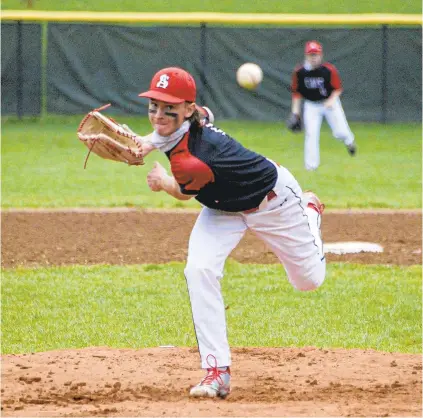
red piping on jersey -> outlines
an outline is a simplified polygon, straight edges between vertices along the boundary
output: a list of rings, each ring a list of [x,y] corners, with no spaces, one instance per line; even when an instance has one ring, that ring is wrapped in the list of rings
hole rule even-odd
[[[321,65],[329,69],[331,75],[330,78],[330,82],[332,86],[335,90],[342,90],[342,85],[338,70],[337,70],[335,66],[327,62]]]
[[[215,181],[214,174],[208,165],[190,153],[188,146],[189,132],[187,132],[182,139],[171,152],[169,157],[171,166],[172,173],[179,185],[183,186],[187,190],[194,191],[198,191],[207,184]]]
[[[291,83],[291,87],[292,97],[296,98],[300,98],[302,97],[300,93],[298,91],[298,71],[301,66],[297,66],[294,71],[292,75]]]

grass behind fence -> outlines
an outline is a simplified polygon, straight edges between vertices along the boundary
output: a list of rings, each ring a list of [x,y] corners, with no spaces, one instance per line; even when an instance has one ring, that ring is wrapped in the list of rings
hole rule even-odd
[[[183,263],[172,263],[168,265],[67,267],[33,269],[21,268],[4,270],[2,282],[2,354],[44,351],[62,348],[77,348],[89,346],[103,346],[137,348],[165,345],[196,346],[186,284],[183,275]],[[329,264],[326,282],[316,292],[298,292],[289,284],[281,265],[243,265],[232,261],[227,264],[225,277],[222,282],[228,325],[229,338],[231,346],[305,346],[359,348],[370,348],[385,351],[421,353],[421,317],[422,313],[421,292],[421,267],[368,266],[349,264]]]
[[[143,1],[131,0],[122,0],[118,2],[111,0],[95,1],[72,0],[60,2],[52,0],[8,0],[2,3],[2,8],[15,10],[28,9],[28,5],[32,3],[32,10],[90,11],[145,12],[194,12],[198,11],[236,13],[344,13],[348,14],[353,13],[421,13],[421,2],[414,0],[407,1],[391,0],[358,1],[346,0],[341,2],[334,0],[324,0],[317,2],[312,2],[305,0],[290,1],[268,0],[257,2],[241,0],[225,1],[204,0],[195,2],[191,0],[165,1],[147,0]]]
[[[49,117],[40,121],[5,119],[2,126],[2,207],[64,207],[87,206],[93,207],[108,206],[169,207],[200,207],[194,199],[187,202],[177,201],[163,192],[154,193],[149,190],[146,181],[146,175],[156,159],[169,168],[168,160],[158,151],[148,157],[146,165],[141,167],[130,167],[124,164],[103,160],[93,153],[88,161],[87,170],[82,169],[88,149],[77,139],[76,130],[82,117]],[[224,121],[216,124],[248,147],[286,166],[296,177],[304,189],[314,189],[330,208],[421,208],[421,126],[417,124],[403,124],[389,125],[352,123],[358,146],[358,155],[353,158],[349,156],[343,144],[332,138],[327,125],[323,128],[321,142],[321,167],[315,172],[307,172],[303,166],[303,135],[294,135],[287,130],[283,122],[271,123],[232,121]],[[150,131],[146,118],[119,117],[119,121],[126,123],[143,135]]]

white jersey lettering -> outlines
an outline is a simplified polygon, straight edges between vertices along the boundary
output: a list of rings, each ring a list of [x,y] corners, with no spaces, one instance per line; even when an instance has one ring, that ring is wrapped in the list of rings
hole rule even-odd
[[[215,132],[227,136],[227,135],[224,131],[220,129],[215,127],[213,124],[209,123],[205,125],[206,127]]]
[[[324,78],[322,77],[305,77],[304,79],[304,83],[307,89],[319,89],[320,93],[324,96],[327,96],[327,91],[324,85]]]

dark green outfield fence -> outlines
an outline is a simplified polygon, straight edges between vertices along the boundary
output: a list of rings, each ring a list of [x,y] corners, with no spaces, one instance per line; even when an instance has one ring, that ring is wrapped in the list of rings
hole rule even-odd
[[[421,121],[422,109],[422,27],[397,27],[385,25],[361,28],[247,27],[210,26],[203,23],[197,26],[151,26],[81,23],[47,23],[47,38],[43,57],[42,23],[3,21],[1,28],[2,43],[1,60],[2,93],[1,110],[3,115],[39,115],[44,112],[56,114],[82,114],[105,103],[113,103],[115,113],[146,114],[146,103],[137,97],[138,93],[148,88],[149,80],[158,69],[168,66],[181,66],[193,74],[197,82],[199,92],[197,102],[208,105],[221,119],[284,120],[289,112],[291,99],[289,89],[293,67],[303,60],[303,45],[307,40],[316,39],[323,43],[325,59],[335,64],[339,70],[344,87],[342,99],[345,111],[349,120],[364,121]],[[244,90],[237,85],[235,75],[237,69],[243,62],[255,62],[263,68],[264,80],[255,92]]]
[[[20,116],[25,115],[39,115],[41,111],[41,82],[42,76],[41,59],[42,55],[41,40],[41,25],[37,24],[7,23],[2,23],[1,30],[1,102],[1,109],[2,115],[16,114]]]

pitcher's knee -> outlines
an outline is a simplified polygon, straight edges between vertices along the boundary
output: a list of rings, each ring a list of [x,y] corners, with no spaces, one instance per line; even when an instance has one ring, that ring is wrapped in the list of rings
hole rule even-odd
[[[205,278],[207,279],[214,278],[219,279],[222,277],[221,273],[214,268],[210,264],[203,262],[196,260],[198,261],[188,261],[185,267],[184,272],[186,278],[188,283],[192,280],[200,281]]]
[[[294,275],[290,275],[289,279],[291,283],[297,290],[302,291],[311,291],[315,290],[320,287],[323,283],[325,279],[326,268],[324,264],[321,265],[311,271],[306,271],[302,273]]]
[[[200,264],[192,262],[187,262],[186,267],[185,265],[184,273],[188,280],[192,277],[195,277],[199,275],[205,269]]]
[[[315,290],[321,286],[324,280],[318,280],[306,279],[294,284],[294,286],[297,290],[305,292],[307,291],[311,291]]]

